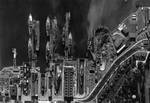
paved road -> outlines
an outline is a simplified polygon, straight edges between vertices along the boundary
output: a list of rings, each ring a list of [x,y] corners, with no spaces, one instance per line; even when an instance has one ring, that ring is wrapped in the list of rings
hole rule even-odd
[[[105,85],[107,85],[107,81],[109,77],[110,79],[110,77],[118,66],[120,66],[118,65],[131,55],[140,50],[141,50],[141,47],[139,45],[141,42],[146,41],[149,39],[144,39],[139,41],[127,50],[118,57],[116,59],[112,64],[113,65],[111,65],[109,70],[103,78],[104,79],[100,80],[90,94],[84,98],[76,98],[74,99],[75,101],[88,102],[94,99],[102,90]]]

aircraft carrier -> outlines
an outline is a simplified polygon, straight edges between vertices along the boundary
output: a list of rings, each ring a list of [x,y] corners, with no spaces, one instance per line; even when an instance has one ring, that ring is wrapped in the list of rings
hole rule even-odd
[[[149,70],[150,68],[150,55],[149,57],[150,49],[150,7],[141,7],[136,11],[131,14],[121,22],[115,30],[111,31],[105,26],[100,26],[94,29],[92,34],[88,37],[86,58],[77,58],[73,57],[72,53],[73,49],[73,39],[72,34],[69,29],[69,24],[71,16],[69,11],[66,13],[65,18],[66,22],[64,23],[62,35],[61,40],[64,47],[64,55],[60,55],[56,50],[58,46],[58,41],[59,29],[56,17],[47,17],[45,25],[47,37],[47,42],[45,46],[46,50],[46,53],[45,57],[47,66],[44,73],[40,71],[41,68],[37,66],[39,48],[40,44],[40,20],[35,20],[31,14],[29,14],[28,21],[28,61],[23,63],[19,67],[16,63],[17,59],[17,52],[16,48],[12,48],[13,58],[13,66],[8,67],[4,67],[0,72],[0,102],[3,103],[150,103],[150,88]]]

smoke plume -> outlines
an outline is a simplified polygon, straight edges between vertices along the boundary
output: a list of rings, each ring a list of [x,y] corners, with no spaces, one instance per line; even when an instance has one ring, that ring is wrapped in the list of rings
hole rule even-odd
[[[90,6],[88,14],[88,18],[87,18],[89,22],[89,27],[87,28],[88,34],[89,35],[91,35],[94,29],[100,25],[106,26],[111,30],[112,30],[124,19],[132,12],[134,12],[136,9],[136,4],[137,0],[92,0]]]
[[[97,23],[101,21],[101,18],[103,14],[103,11],[105,3],[106,0],[92,0],[91,2],[89,11],[88,16],[89,25],[88,30],[88,35],[91,35],[93,30],[96,26],[97,25],[99,25]]]

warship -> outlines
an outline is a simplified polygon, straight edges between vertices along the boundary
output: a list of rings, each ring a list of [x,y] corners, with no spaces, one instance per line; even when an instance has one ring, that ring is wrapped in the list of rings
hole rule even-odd
[[[150,103],[149,97],[150,93],[149,71],[150,65],[150,55],[149,57],[150,49],[150,7],[141,7],[136,11],[131,14],[121,22],[115,30],[111,31],[105,26],[100,26],[94,29],[92,33],[88,38],[87,45],[87,50],[85,58],[77,58],[73,57],[73,37],[69,27],[71,16],[70,12],[66,12],[65,19],[66,20],[62,29],[61,38],[62,44],[64,47],[64,54],[63,56],[56,52],[58,45],[58,37],[60,29],[58,26],[57,19],[56,17],[47,17],[45,25],[46,34],[47,42],[45,46],[46,50],[45,57],[47,66],[44,73],[40,71],[41,68],[37,65],[40,42],[40,21],[33,18],[31,14],[29,14],[28,23],[28,32],[29,36],[28,41],[28,62],[24,62],[19,67],[16,63],[17,57],[17,52],[16,48],[12,48],[13,58],[13,66],[8,67],[4,67],[0,72],[0,102],[3,103]]]

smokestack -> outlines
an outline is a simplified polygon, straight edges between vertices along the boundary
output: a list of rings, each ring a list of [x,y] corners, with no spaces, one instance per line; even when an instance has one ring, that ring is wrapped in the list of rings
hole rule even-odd
[[[16,59],[17,53],[16,48],[14,48],[12,49],[13,57],[13,65],[15,69],[16,67]]]

